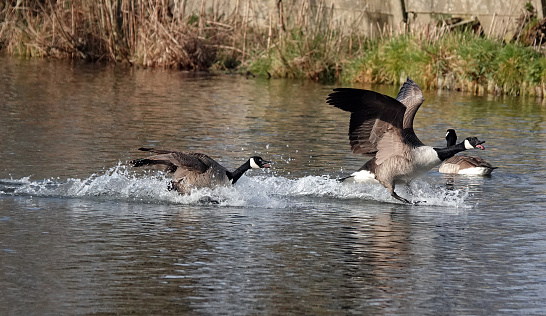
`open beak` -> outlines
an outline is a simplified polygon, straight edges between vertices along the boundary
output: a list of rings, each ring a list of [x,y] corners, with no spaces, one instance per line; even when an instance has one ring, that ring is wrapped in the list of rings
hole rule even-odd
[[[476,146],[476,148],[483,150],[485,150],[485,148],[482,144],[486,142],[484,141],[479,142]]]
[[[266,168],[270,168],[270,163],[272,162],[267,161],[263,161],[263,166],[261,167]]]

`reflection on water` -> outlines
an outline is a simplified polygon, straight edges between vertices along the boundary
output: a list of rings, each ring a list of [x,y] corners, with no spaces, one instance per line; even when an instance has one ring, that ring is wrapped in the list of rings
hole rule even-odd
[[[446,128],[456,128],[461,137],[475,135],[486,141],[487,150],[475,152],[498,167],[489,178],[443,174],[433,171],[399,192],[428,202],[418,207],[398,204],[382,186],[337,183],[336,179],[361,167],[363,159],[350,153],[347,139],[348,119],[347,114],[324,104],[331,87],[305,82],[257,79],[251,81],[236,75],[196,75],[177,72],[111,68],[43,61],[0,60],[0,132],[2,136],[0,182],[0,314],[289,314],[543,314],[546,275],[545,164],[545,105],[529,98],[477,97],[450,92],[428,92],[416,119],[416,132],[424,143],[443,147]],[[136,149],[142,146],[155,146],[168,149],[202,151],[233,168],[255,153],[275,163],[271,171],[250,171],[233,187],[199,190],[186,197],[167,190],[168,176],[156,171],[134,170],[126,162],[142,156]],[[201,204],[198,198],[209,195],[221,201],[219,206]],[[373,87],[394,96],[398,87]]]

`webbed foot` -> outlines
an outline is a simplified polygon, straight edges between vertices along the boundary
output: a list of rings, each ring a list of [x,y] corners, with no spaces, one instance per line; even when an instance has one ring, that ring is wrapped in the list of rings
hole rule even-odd
[[[392,192],[391,196],[400,201],[407,204],[413,204],[413,203],[406,199],[401,197],[394,192]]]

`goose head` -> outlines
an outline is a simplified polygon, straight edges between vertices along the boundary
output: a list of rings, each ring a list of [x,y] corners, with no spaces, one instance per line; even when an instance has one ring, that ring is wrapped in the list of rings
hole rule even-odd
[[[447,142],[447,147],[452,146],[456,144],[457,139],[457,135],[454,129],[448,129],[446,133],[445,138]]]
[[[466,137],[464,141],[464,145],[466,149],[471,149],[475,148],[483,150],[486,148],[481,144],[485,143],[485,141],[481,141],[476,137]]]
[[[270,168],[270,162],[265,160],[258,156],[254,156],[249,159],[249,160],[251,168],[255,169],[260,168]]]

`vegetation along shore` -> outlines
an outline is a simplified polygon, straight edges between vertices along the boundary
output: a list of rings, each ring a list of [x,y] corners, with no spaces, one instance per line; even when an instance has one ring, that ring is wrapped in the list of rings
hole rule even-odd
[[[158,67],[191,70],[226,70],[276,78],[304,78],[324,82],[401,84],[408,75],[426,88],[471,91],[478,94],[491,93],[542,97],[546,95],[546,56],[544,51],[546,22],[538,20],[531,5],[524,8],[516,31],[496,36],[485,33],[479,24],[468,23],[458,26],[443,18],[429,25],[402,24],[397,27],[378,26],[375,35],[363,35],[349,26],[333,22],[324,6],[317,9],[320,14],[307,14],[306,0],[299,7],[283,11],[281,6],[267,18],[265,23],[258,23],[248,14],[252,1],[237,0],[232,13],[228,14],[202,6],[198,13],[185,11],[185,1],[173,2],[162,0],[78,0],[64,1],[42,0],[14,0],[0,2],[0,53],[13,56],[28,57],[81,59],[93,62],[111,62],[141,67]]]

